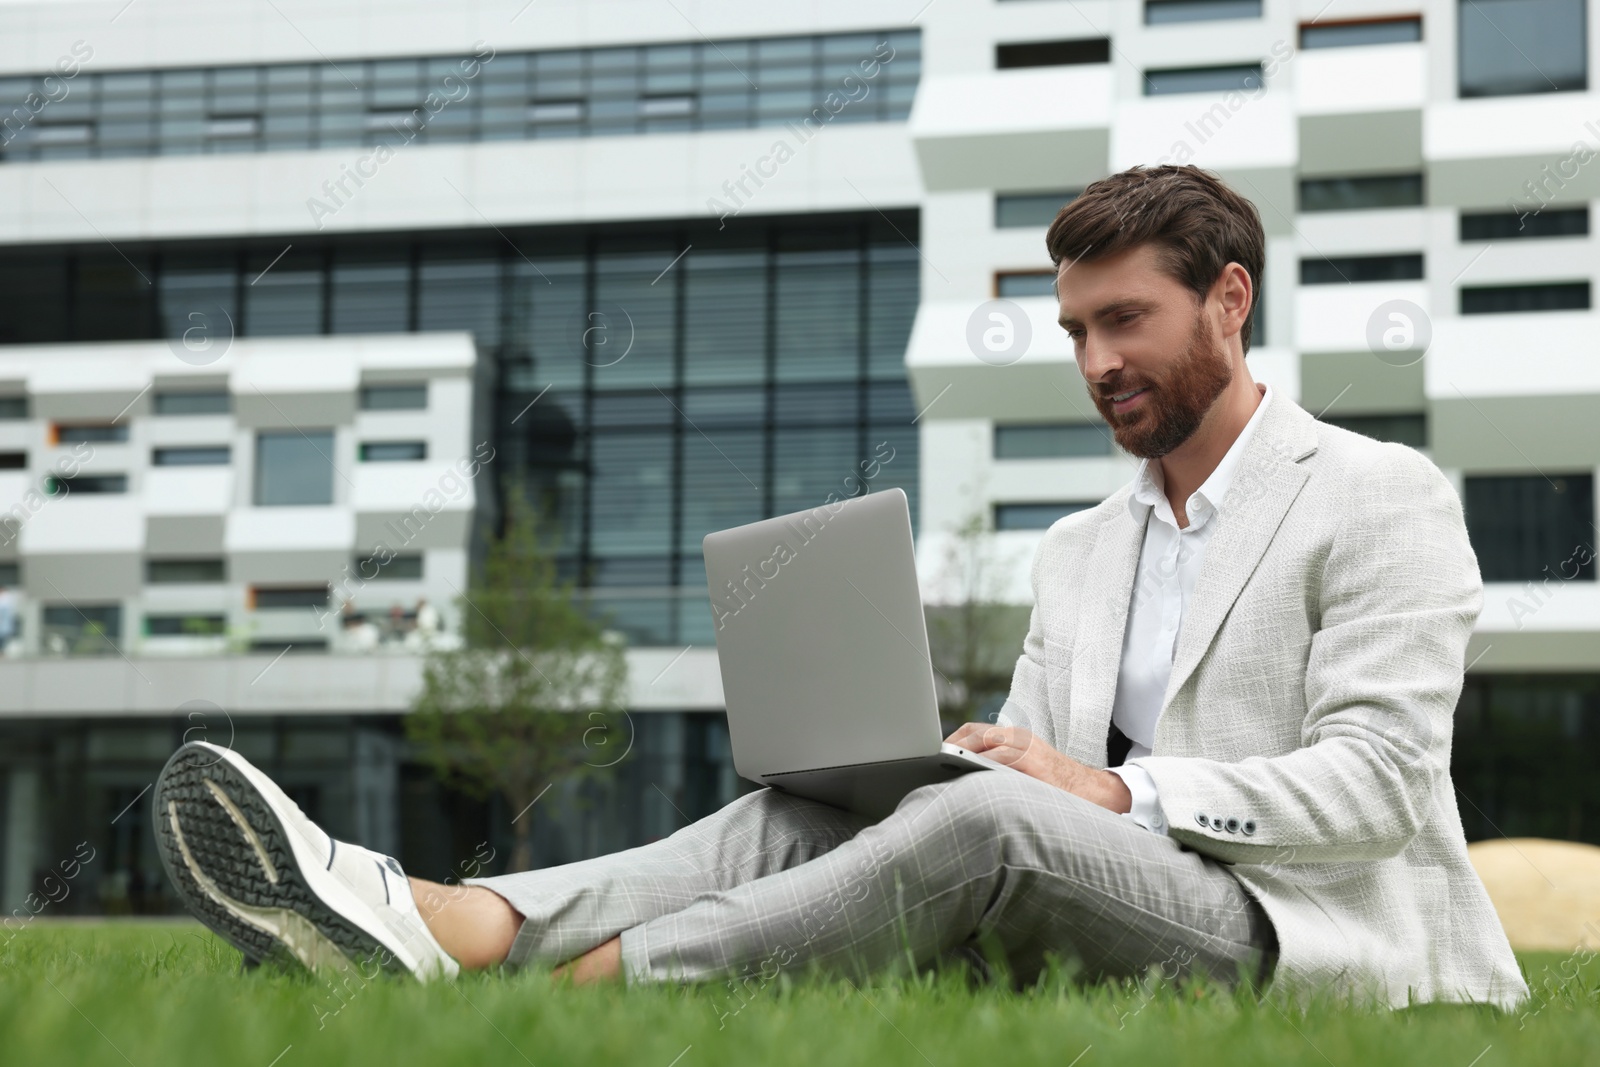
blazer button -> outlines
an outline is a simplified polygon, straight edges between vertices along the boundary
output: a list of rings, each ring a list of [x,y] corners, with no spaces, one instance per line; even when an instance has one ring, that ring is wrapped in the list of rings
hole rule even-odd
[[[1203,811],[1195,811],[1195,818],[1197,823],[1203,827],[1209,827],[1209,818]]]
[[[1256,824],[1254,820],[1246,820],[1242,825],[1242,832],[1246,835],[1252,835],[1256,829]]]
[[[1240,822],[1237,818],[1231,817],[1226,820],[1225,828],[1228,833],[1237,833],[1240,828]]]

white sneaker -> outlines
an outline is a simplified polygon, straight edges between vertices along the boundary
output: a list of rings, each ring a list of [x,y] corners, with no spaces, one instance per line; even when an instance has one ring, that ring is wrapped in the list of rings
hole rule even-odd
[[[423,980],[458,975],[459,966],[440,946],[423,921],[402,868],[395,859],[352,844],[336,841],[307,817],[270,778],[237,753],[206,742],[190,742],[173,754],[158,778],[153,797],[158,848],[170,878],[189,911],[255,961],[273,959],[296,962],[311,970],[360,971],[370,979],[380,970],[406,971]]]

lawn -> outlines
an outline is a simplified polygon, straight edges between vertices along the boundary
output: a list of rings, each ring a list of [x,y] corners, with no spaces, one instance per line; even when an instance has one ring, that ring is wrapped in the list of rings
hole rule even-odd
[[[1083,987],[1052,979],[1022,993],[968,982],[957,972],[916,979],[882,979],[859,988],[844,980],[777,980],[736,1000],[726,987],[557,988],[545,974],[477,975],[430,987],[388,978],[354,983],[341,996],[311,977],[261,970],[240,974],[238,953],[194,923],[49,924],[42,919],[0,937],[0,1063],[157,1066],[193,1064],[293,1067],[313,1065],[624,1063],[636,1067],[702,1067],[706,1065],[983,1065],[1230,1064],[1438,1064],[1456,1067],[1600,1062],[1600,961],[1589,955],[1524,955],[1522,965],[1537,994],[1522,1017],[1478,1007],[1430,1006],[1379,1014],[1329,1009],[1286,1015],[1275,1006],[1198,987]]]

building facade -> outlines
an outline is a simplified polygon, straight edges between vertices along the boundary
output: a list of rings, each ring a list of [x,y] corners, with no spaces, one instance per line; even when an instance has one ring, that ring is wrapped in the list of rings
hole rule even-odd
[[[146,785],[183,737],[229,742],[270,770],[332,831],[399,854],[413,872],[442,878],[506,833],[515,812],[439,789],[399,730],[429,644],[452,642],[473,559],[509,488],[525,490],[560,532],[560,560],[630,641],[630,734],[614,782],[537,808],[539,861],[553,863],[658,837],[735,796],[700,546],[705,532],[894,485],[909,494],[927,600],[936,611],[973,594],[970,577],[948,567],[964,521],[989,527],[991,597],[1026,615],[1028,561],[1049,522],[1114,492],[1135,469],[1099,422],[1056,319],[1044,227],[1088,181],[1137,163],[1193,163],[1216,171],[1258,206],[1269,237],[1251,371],[1322,418],[1425,450],[1460,487],[1487,588],[1456,731],[1456,775],[1474,837],[1503,831],[1600,840],[1600,799],[1581,773],[1597,752],[1593,475],[1600,449],[1588,360],[1600,103],[1589,87],[1595,20],[1582,0],[1367,2],[1326,11],[1308,0],[987,0],[786,6],[475,2],[447,9],[147,0],[143,3],[17,3],[0,8],[0,605],[1,890],[7,908],[85,839],[103,856],[66,910],[160,911],[170,907],[151,845]]]

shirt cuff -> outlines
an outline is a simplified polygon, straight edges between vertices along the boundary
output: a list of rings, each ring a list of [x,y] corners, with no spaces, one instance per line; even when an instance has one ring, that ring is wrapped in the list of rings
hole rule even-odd
[[[1142,827],[1166,836],[1169,828],[1160,807],[1156,784],[1148,771],[1136,765],[1125,765],[1108,770],[1122,778],[1132,797],[1131,810],[1125,814]]]

